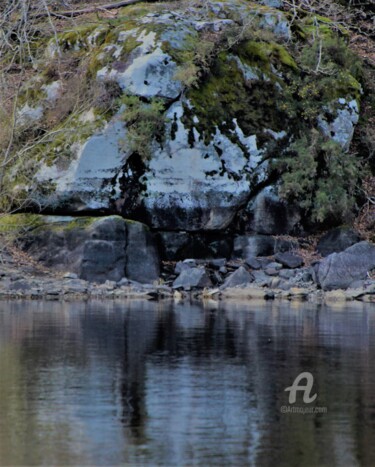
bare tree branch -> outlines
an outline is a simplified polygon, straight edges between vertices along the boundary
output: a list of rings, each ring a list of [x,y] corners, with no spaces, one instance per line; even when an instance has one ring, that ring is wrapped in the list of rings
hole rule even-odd
[[[103,10],[108,10],[115,9],[134,4],[142,2],[143,0],[124,0],[126,1],[121,1],[98,6],[89,7],[77,10],[71,10],[55,12],[51,11],[43,11],[30,15],[31,18],[41,18],[45,17],[49,15],[59,17],[72,17],[92,13]],[[148,1],[154,2],[158,0],[146,0]]]

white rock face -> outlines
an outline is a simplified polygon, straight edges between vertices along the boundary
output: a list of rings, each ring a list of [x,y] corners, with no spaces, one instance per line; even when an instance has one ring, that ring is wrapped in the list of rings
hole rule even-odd
[[[211,143],[207,145],[199,139],[199,134],[195,132],[196,140],[194,147],[190,147],[188,138],[189,134],[181,120],[184,111],[181,102],[176,102],[169,110],[167,117],[170,121],[174,121],[177,126],[174,137],[168,140],[163,149],[155,149],[147,171],[144,178],[146,185],[147,197],[143,198],[152,226],[163,229],[212,230],[222,229],[228,226],[232,220],[238,208],[245,203],[250,193],[251,187],[249,179],[257,172],[260,152],[257,148],[255,135],[246,141],[250,154],[250,160],[244,153],[239,146],[232,142],[217,129]],[[220,156],[215,146],[220,149]]]
[[[97,78],[104,79],[112,79],[118,82],[121,88],[126,91],[146,98],[161,97],[175,99],[182,91],[182,84],[178,81],[173,79],[177,69],[177,65],[173,61],[169,55],[162,51],[161,47],[157,44],[155,39],[156,35],[153,31],[147,34],[142,33],[136,40],[142,42],[132,53],[131,64],[123,70],[106,67],[98,71]]]
[[[332,111],[332,109],[328,109],[335,117],[332,122],[328,122],[324,117],[320,116],[318,119],[318,123],[319,127],[324,134],[324,135],[340,144],[340,145],[345,151],[348,150],[353,137],[355,126],[358,122],[359,116],[359,108],[356,100],[347,101],[347,100],[341,97],[338,101],[339,107],[336,111]]]
[[[101,133],[92,136],[82,145],[76,144],[72,150],[75,154],[75,158],[70,163],[68,167],[62,167],[57,164],[49,165],[45,164],[41,167],[36,176],[38,181],[42,183],[53,182],[56,189],[44,203],[51,203],[59,199],[71,199],[77,210],[108,209],[115,189],[111,182],[125,163],[128,155],[123,148],[126,135],[123,122],[114,119]]]

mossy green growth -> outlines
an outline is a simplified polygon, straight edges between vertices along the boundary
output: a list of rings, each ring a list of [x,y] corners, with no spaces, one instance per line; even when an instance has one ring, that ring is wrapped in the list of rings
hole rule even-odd
[[[286,48],[282,45],[272,42],[249,40],[235,48],[235,53],[246,63],[250,65],[256,64],[269,73],[271,70],[271,64],[278,68],[285,66],[295,70],[299,69],[298,68],[297,64]]]
[[[34,214],[24,213],[19,214],[14,214],[0,215],[0,234],[16,235],[22,232],[28,231],[44,225],[44,217],[40,215]]]
[[[89,43],[89,36],[97,29],[97,25],[91,25],[85,26],[81,26],[64,32],[58,35],[58,43],[64,52],[71,49],[76,50],[80,48],[88,48],[90,44]],[[104,41],[105,35],[104,31],[100,35],[102,41]]]
[[[339,35],[344,38],[349,39],[349,30],[341,24],[337,22],[332,21],[332,19],[319,15],[307,15],[299,21],[298,25],[301,37],[305,39],[314,39],[318,38],[327,39],[336,37]]]
[[[261,82],[247,83],[235,58],[222,51],[214,61],[209,75],[203,79],[198,88],[189,90],[186,95],[191,104],[191,109],[185,107],[184,123],[190,128],[195,127],[207,145],[218,128],[231,139],[238,143],[238,139],[233,131],[235,129],[233,119],[237,119],[239,125],[246,136],[259,133],[265,128],[270,128],[277,132],[283,129],[285,122],[277,107],[277,100],[282,98],[277,89],[272,82]],[[193,117],[198,118],[198,123]]]
[[[127,128],[126,141],[124,141],[124,147],[126,144],[126,149],[132,153],[136,153],[144,160],[151,158],[151,145],[154,140],[160,142],[164,139],[165,119],[164,113],[165,109],[164,102],[160,99],[154,98],[148,103],[143,102],[138,96],[130,95],[125,95],[122,99],[125,108],[122,114],[122,118]]]
[[[57,232],[61,231],[65,231],[80,230],[89,228],[95,221],[99,221],[97,217],[87,216],[71,218],[69,217],[64,218],[60,216],[39,216],[43,218],[43,223],[34,229],[35,232],[47,230]]]

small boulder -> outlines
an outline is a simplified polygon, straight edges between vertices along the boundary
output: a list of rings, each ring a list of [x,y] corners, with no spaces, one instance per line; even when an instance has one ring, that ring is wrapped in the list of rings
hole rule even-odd
[[[190,290],[193,288],[198,288],[211,287],[212,283],[205,269],[201,267],[193,267],[195,268],[190,268],[182,271],[180,275],[176,279],[173,283],[173,288],[176,289],[181,288],[185,290]]]
[[[225,267],[226,263],[226,258],[215,258],[217,259],[212,259],[209,261],[209,265],[211,268],[220,270],[221,267]]]
[[[279,276],[284,279],[290,279],[294,277],[296,272],[295,270],[287,269],[280,271]]]
[[[227,277],[222,286],[222,289],[246,285],[254,281],[254,276],[250,273],[242,266],[241,266],[237,269]]]
[[[177,262],[175,267],[174,272],[176,274],[180,274],[183,270],[187,270],[197,266],[195,260],[191,259],[185,259],[187,260]]]
[[[254,281],[256,284],[257,285],[261,287],[269,286],[271,282],[271,278],[263,271],[262,270],[260,271],[255,271],[252,273],[254,277]]]
[[[262,265],[260,261],[256,258],[252,256],[248,256],[245,260],[245,262],[250,268],[254,270],[258,270],[261,269]]]
[[[274,268],[269,268],[267,267],[264,272],[265,272],[266,275],[271,276],[277,276],[279,274],[279,270]]]
[[[300,268],[303,264],[303,259],[301,256],[293,254],[293,253],[286,252],[284,253],[278,253],[275,255],[275,259],[277,262],[290,269]]]

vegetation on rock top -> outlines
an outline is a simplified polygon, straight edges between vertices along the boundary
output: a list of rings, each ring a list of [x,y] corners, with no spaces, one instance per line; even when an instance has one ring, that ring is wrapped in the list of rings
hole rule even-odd
[[[155,139],[161,146],[165,137],[165,112],[170,104],[167,98],[146,98],[126,92],[112,79],[97,80],[98,71],[105,69],[125,70],[130,59],[142,43],[139,36],[153,32],[162,45],[162,49],[178,64],[174,79],[183,85],[184,111],[183,122],[190,130],[192,146],[197,135],[208,145],[217,129],[247,152],[235,129],[236,121],[245,137],[256,135],[260,148],[270,140],[263,128],[278,132],[287,129],[293,138],[277,141],[272,162],[272,177],[280,179],[279,195],[289,201],[297,201],[304,212],[306,225],[344,222],[350,220],[357,207],[367,197],[357,190],[363,179],[374,174],[374,139],[369,141],[368,126],[363,119],[355,140],[361,152],[348,151],[319,130],[319,120],[325,108],[328,122],[340,107],[339,99],[369,102],[366,76],[374,73],[369,64],[362,61],[349,47],[351,31],[335,18],[326,17],[313,1],[310,9],[285,7],[283,14],[291,30],[291,37],[282,39],[263,20],[268,15],[280,12],[253,2],[238,1],[224,4],[228,25],[217,31],[203,28],[199,31],[190,26],[183,31],[157,18],[172,10],[176,12],[176,17],[191,14],[208,23],[218,18],[207,2],[199,6],[197,2],[145,3],[120,8],[113,16],[100,12],[81,17],[75,23],[67,19],[57,19],[51,30],[47,19],[41,19],[29,25],[30,41],[26,44],[20,44],[21,36],[9,37],[9,47],[3,48],[1,74],[6,84],[0,96],[5,105],[13,114],[13,118],[1,113],[0,148],[3,160],[0,171],[1,206],[4,211],[36,205],[33,198],[32,179],[41,162],[63,166],[75,158],[75,147],[102,128],[113,115],[120,112],[128,133],[123,146],[147,162],[152,156],[152,143]],[[41,118],[29,122],[19,117],[19,110],[27,106],[34,110],[41,106],[43,110]],[[48,86],[58,81],[60,87],[53,98],[48,97]],[[365,107],[368,114],[374,115],[375,108],[373,103]],[[19,77],[25,81],[24,86],[14,78],[14,66]],[[367,128],[367,144],[361,134],[361,128]],[[175,40],[167,39],[178,31],[182,35]],[[40,189],[54,191],[53,183]],[[15,24],[21,21],[13,11]],[[18,55],[12,52],[18,45]],[[9,15],[7,26],[13,20]]]

